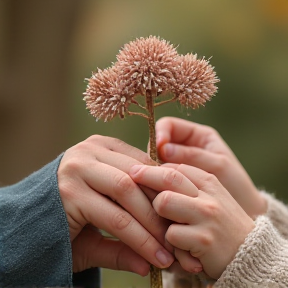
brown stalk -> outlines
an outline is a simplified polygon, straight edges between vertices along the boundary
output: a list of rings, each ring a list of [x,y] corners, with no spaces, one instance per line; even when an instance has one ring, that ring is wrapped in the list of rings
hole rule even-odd
[[[151,159],[157,162],[158,162],[157,152],[156,143],[155,121],[154,108],[154,98],[155,96],[152,91],[148,90],[147,92],[146,90],[146,105],[148,112],[149,135],[150,140],[149,147],[149,151]]]
[[[155,89],[151,89],[153,90],[147,90],[146,93],[146,107],[148,112],[149,134],[150,141],[149,144],[149,152],[151,159],[155,161],[156,162],[158,162],[157,152],[156,141],[155,122],[154,105],[154,99],[157,95],[157,91],[156,93],[151,92]],[[161,269],[151,264],[150,269],[150,287],[153,288],[163,288],[162,278],[162,274]]]

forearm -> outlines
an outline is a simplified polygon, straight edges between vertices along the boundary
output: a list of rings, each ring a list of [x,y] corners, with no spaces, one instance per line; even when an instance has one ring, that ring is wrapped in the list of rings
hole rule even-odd
[[[0,189],[0,218],[1,222],[0,241],[1,256],[0,259],[0,287],[11,286],[67,286],[72,285],[72,264],[71,247],[68,226],[66,216],[60,199],[57,182],[57,171],[61,156],[55,160],[20,182],[14,185]]]

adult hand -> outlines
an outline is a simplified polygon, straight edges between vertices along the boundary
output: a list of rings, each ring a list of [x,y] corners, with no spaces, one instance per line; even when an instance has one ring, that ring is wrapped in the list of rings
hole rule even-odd
[[[208,126],[203,125],[180,119],[171,117],[166,117],[159,120],[156,124],[157,142],[158,152],[160,157],[164,162],[181,163],[197,167],[210,173],[214,174],[242,207],[252,218],[266,212],[267,206],[265,199],[260,194],[247,173],[236,157],[228,146],[220,136],[216,130]]]
[[[160,167],[152,167],[144,165],[137,165],[131,168],[130,175],[135,182],[146,186],[160,192],[153,201],[153,206],[158,214],[175,222],[169,226],[166,235],[167,241],[175,247],[175,256],[185,271],[195,272],[195,258],[199,259],[207,275],[217,280],[235,256],[240,246],[244,241],[246,237],[253,229],[255,225],[253,221],[218,180],[215,175],[206,172],[198,168],[186,165],[166,164]]]
[[[144,163],[150,165],[156,165],[147,154],[117,139],[101,136],[93,136],[67,150],[62,158],[58,171],[58,182],[60,194],[69,224],[70,238],[72,243],[73,265],[73,271],[78,272],[93,267],[100,267],[130,271],[143,275],[149,274],[149,263],[161,268],[168,267],[174,260],[172,254],[164,248],[164,236],[168,226],[168,221],[158,216],[152,207],[151,203],[143,192],[132,180],[127,173],[133,165]],[[104,230],[119,239],[119,242],[102,236],[99,229]]]

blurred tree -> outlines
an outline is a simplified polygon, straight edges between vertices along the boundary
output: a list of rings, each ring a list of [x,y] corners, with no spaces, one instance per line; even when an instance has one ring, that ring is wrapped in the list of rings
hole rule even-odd
[[[69,49],[71,40],[79,14],[80,2],[76,0],[46,1],[28,0],[24,1],[10,0],[0,2],[1,28],[0,59],[0,157],[0,181],[4,184],[10,184],[22,178],[51,160],[67,147],[67,127],[71,118],[66,107],[68,95]]]

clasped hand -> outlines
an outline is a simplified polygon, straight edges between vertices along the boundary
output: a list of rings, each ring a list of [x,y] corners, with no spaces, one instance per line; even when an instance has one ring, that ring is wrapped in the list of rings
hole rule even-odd
[[[143,275],[148,275],[150,263],[161,268],[167,268],[176,260],[180,263],[183,269],[189,272],[198,272],[203,269],[210,277],[217,279],[232,260],[248,234],[254,227],[253,217],[265,212],[265,202],[244,169],[230,149],[215,130],[209,127],[179,119],[169,117],[160,119],[156,126],[158,152],[162,160],[171,163],[158,166],[143,152],[117,139],[101,136],[93,136],[66,151],[60,164],[58,172],[59,191],[68,220],[73,256],[73,271],[77,272],[92,267],[102,267],[130,271]],[[100,232],[101,228],[118,239],[117,241],[103,237]]]

